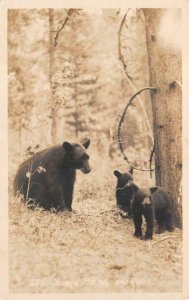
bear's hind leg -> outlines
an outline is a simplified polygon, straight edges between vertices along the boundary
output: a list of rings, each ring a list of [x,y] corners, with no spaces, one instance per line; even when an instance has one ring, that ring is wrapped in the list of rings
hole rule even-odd
[[[67,186],[64,192],[65,199],[66,209],[71,212],[72,212],[72,206],[73,192],[73,188],[72,186],[68,186],[68,188]]]
[[[164,232],[165,230],[165,215],[164,211],[160,210],[156,211],[156,217],[158,228],[156,232],[158,234],[160,234]]]
[[[172,212],[168,212],[165,216],[165,225],[166,223],[165,227],[166,225],[166,230],[171,232],[174,231],[173,219],[173,215]]]
[[[47,194],[45,189],[41,184],[34,182],[33,181],[29,187],[28,194],[27,206],[31,208],[34,208],[34,206],[38,206],[43,208],[46,209],[50,209],[50,207],[51,207],[47,197]]]

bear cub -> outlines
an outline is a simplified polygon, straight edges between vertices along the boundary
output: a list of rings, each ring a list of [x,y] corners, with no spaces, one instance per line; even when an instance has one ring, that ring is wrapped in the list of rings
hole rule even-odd
[[[66,209],[72,212],[72,204],[73,192],[76,175],[76,170],[80,169],[85,175],[91,171],[89,164],[89,157],[85,150],[89,147],[90,141],[88,138],[82,146],[78,144],[72,144],[68,142],[65,142],[61,145],[57,145],[46,149],[34,155],[20,165],[14,180],[14,191],[21,194],[28,205],[32,207],[36,205],[47,210],[54,208],[58,211],[62,211]]]
[[[114,175],[117,177],[116,196],[116,201],[117,207],[121,209],[124,213],[127,213],[127,218],[131,218],[132,216],[131,205],[131,201],[133,194],[133,188],[132,186],[133,182],[133,178],[132,173],[133,175],[133,170],[132,168],[125,173],[122,173],[117,170],[114,171]],[[124,218],[124,214],[120,214],[123,216]]]
[[[165,231],[165,230],[172,231],[174,230],[173,222],[174,210],[174,203],[172,197],[160,187],[153,187],[149,189],[144,189],[140,188],[133,183],[133,190],[134,194],[131,203],[133,218],[135,229],[134,236],[137,237],[142,238],[142,216],[144,216],[146,223],[146,231],[144,237],[144,239],[148,240],[153,238],[154,219],[156,218],[158,227],[157,233],[161,233]]]

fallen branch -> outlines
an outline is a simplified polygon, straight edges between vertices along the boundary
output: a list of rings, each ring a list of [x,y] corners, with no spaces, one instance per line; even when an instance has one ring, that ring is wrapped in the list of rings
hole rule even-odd
[[[101,214],[113,212],[119,212],[115,209],[110,209],[112,210],[103,210],[101,211],[97,214],[89,214],[83,213],[77,214],[77,213],[74,215],[79,216],[89,216],[96,217],[100,217]]]
[[[162,239],[152,243],[152,246],[156,244],[171,238],[172,237],[168,236]]]

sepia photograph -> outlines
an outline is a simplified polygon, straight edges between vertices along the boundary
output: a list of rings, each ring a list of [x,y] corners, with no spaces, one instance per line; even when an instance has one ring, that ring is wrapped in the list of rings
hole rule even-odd
[[[182,97],[182,74],[183,70],[182,53],[182,8],[111,7],[107,8],[71,7],[59,8],[8,8],[7,13],[7,55],[8,109],[8,286],[10,294],[48,294],[53,293],[70,294],[103,293],[108,295],[112,293],[183,293],[183,196]]]

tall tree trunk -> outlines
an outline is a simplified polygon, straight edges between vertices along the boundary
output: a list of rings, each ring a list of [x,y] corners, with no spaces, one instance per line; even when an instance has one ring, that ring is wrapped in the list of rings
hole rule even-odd
[[[51,126],[51,139],[53,144],[57,143],[56,142],[57,130],[56,113],[56,109],[54,101],[55,97],[55,87],[53,87],[53,80],[52,82],[53,77],[54,69],[53,67],[55,62],[54,61],[54,54],[55,50],[54,43],[54,14],[53,9],[49,9],[49,81],[50,85],[51,109],[51,121],[52,119]]]
[[[176,20],[178,28],[181,26],[181,10],[177,9],[144,9],[146,21],[146,32],[148,53],[149,57],[150,79],[150,85],[157,88],[157,92],[151,94],[152,100],[153,119],[155,144],[156,184],[166,189],[174,198],[176,209],[176,220],[177,226],[181,226],[181,202],[179,205],[178,201],[181,197],[182,163],[182,103],[181,80],[181,71],[182,67],[181,52],[181,48],[172,43],[173,35],[168,26],[174,25],[170,23],[166,23],[164,18],[169,18],[166,20]],[[166,26],[162,27],[164,23]],[[175,31],[175,37],[177,34]],[[168,33],[171,33],[170,37]]]

